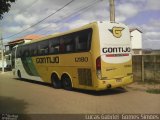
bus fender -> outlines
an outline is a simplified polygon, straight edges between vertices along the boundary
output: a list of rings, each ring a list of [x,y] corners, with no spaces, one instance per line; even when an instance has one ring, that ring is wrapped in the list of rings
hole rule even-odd
[[[60,81],[60,76],[56,71],[52,71],[51,73],[51,77],[50,75],[51,78],[53,74],[56,74],[58,77]]]

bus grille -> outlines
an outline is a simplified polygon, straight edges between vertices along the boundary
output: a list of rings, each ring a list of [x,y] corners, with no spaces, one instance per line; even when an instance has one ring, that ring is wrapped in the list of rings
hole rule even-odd
[[[78,74],[79,84],[82,85],[92,86],[92,82],[91,73],[91,69],[87,69],[82,68],[78,69]]]

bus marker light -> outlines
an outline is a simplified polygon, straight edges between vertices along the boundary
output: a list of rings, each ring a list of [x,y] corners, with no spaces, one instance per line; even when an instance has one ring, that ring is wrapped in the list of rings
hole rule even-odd
[[[107,82],[105,81],[101,82],[104,84]]]

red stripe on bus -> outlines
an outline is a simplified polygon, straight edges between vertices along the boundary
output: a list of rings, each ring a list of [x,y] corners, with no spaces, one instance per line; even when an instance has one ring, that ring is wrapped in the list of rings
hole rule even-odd
[[[107,54],[106,57],[114,57],[125,56],[129,56],[129,54]]]

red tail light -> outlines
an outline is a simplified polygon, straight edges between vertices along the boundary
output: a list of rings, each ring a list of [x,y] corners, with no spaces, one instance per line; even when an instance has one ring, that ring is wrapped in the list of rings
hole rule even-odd
[[[101,57],[98,57],[96,60],[96,70],[101,70]]]

